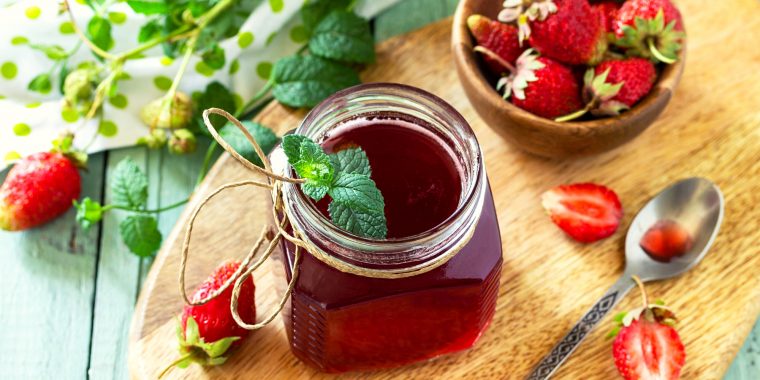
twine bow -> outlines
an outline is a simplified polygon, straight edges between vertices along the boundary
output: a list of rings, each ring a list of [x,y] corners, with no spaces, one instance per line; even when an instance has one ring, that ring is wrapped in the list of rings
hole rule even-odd
[[[291,225],[292,234],[285,230],[290,226],[290,218],[283,198],[282,183],[303,184],[305,179],[292,178],[276,174],[272,170],[270,161],[248,130],[232,115],[222,109],[211,108],[205,110],[202,115],[205,126],[216,141],[226,151],[249,170],[266,176],[266,181],[248,180],[224,184],[205,197],[195,208],[189,220],[182,247],[179,281],[180,291],[186,304],[194,306],[203,305],[221,294],[234,283],[230,307],[233,318],[240,327],[250,330],[256,330],[269,324],[283,309],[294,288],[299,275],[299,264],[304,250],[325,263],[341,271],[367,277],[393,279],[409,277],[428,272],[444,264],[468,243],[473,234],[477,223],[473,224],[453,247],[433,260],[405,268],[379,269],[362,267],[340,260],[326,253],[312,243],[307,236]],[[203,208],[211,199],[228,189],[245,186],[253,186],[270,190],[273,202],[272,211],[274,226],[267,226],[263,228],[258,239],[245,257],[236,271],[222,286],[201,299],[190,299],[187,294],[185,283],[185,274],[190,247],[190,240],[196,219]],[[249,324],[242,320],[237,310],[239,294],[243,283],[270,257],[283,238],[295,246],[292,276],[285,293],[274,311],[260,323]],[[215,114],[225,118],[239,129],[250,143],[263,164],[263,168],[254,164],[242,156],[220,136],[209,120],[209,114]],[[256,261],[252,262],[257,253],[264,247],[266,242],[266,247],[263,253]]]

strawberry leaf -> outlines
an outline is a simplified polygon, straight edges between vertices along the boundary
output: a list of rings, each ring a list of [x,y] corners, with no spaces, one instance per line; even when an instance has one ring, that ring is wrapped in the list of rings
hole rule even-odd
[[[119,163],[113,173],[113,178],[111,181],[111,187],[113,194],[112,203],[117,205],[135,209],[141,209],[146,205],[148,194],[148,181],[147,177],[130,157],[128,157]]]
[[[131,252],[139,256],[144,257],[152,256],[160,247],[162,239],[162,235],[158,229],[158,224],[156,218],[152,216],[139,215],[131,215],[121,222],[119,227],[122,238],[125,244]]]
[[[101,204],[86,196],[81,203],[75,201],[74,205],[76,209],[76,220],[84,230],[88,230],[92,225],[101,221],[103,214],[103,212]]]

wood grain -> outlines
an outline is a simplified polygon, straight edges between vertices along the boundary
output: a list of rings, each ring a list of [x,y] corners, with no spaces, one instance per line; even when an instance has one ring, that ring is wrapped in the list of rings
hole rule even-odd
[[[593,180],[616,189],[626,209],[623,227],[653,194],[677,179],[703,175],[719,184],[727,200],[726,220],[711,252],[697,268],[677,279],[650,284],[650,292],[669,301],[682,318],[680,330],[688,351],[684,379],[720,379],[760,313],[760,224],[760,211],[755,207],[760,201],[760,87],[760,45],[753,42],[760,33],[760,7],[756,1],[733,0],[718,3],[698,0],[680,3],[690,35],[690,56],[678,93],[659,120],[635,141],[609,153],[572,161],[556,161],[528,156],[511,147],[479,119],[459,88],[449,52],[449,20],[381,44],[377,64],[364,73],[366,81],[393,81],[419,86],[451,102],[471,123],[483,147],[499,216],[505,253],[500,297],[494,322],[474,349],[428,362],[387,371],[344,375],[348,378],[521,378],[623,271],[623,230],[599,244],[579,245],[565,238],[542,212],[538,194],[559,183]],[[152,378],[177,355],[173,319],[182,307],[176,284],[179,243],[187,210],[156,260],[140,296],[131,331],[129,359],[132,378]],[[195,237],[189,273],[190,286],[200,281],[222,258],[241,256],[253,241],[262,220],[263,193],[237,189],[217,199],[203,213]],[[289,351],[281,325],[276,323],[255,333],[224,367],[210,369],[192,368],[170,372],[173,378],[326,378],[298,361]],[[561,379],[610,379],[616,376],[604,327],[594,331],[555,377]],[[201,196],[223,183],[252,176],[225,155],[198,191]],[[305,113],[271,105],[261,116],[261,121],[282,131],[295,127]],[[263,311],[272,306],[272,275],[268,267],[256,275],[258,305]],[[715,11],[728,21],[720,29],[706,27],[715,21]],[[617,309],[631,308],[638,298],[630,294]]]

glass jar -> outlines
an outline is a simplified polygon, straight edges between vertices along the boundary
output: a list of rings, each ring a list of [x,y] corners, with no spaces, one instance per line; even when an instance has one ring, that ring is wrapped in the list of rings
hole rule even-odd
[[[411,119],[433,132],[452,149],[461,168],[461,193],[456,211],[442,223],[414,236],[382,240],[360,238],[338,228],[293,184],[282,184],[286,211],[294,228],[302,233],[302,237],[332,261],[358,268],[367,268],[380,272],[407,273],[424,268],[432,270],[402,278],[375,278],[342,271],[307,252],[303,253],[299,266],[299,274],[289,302],[283,312],[285,328],[293,353],[304,362],[326,373],[394,367],[470,348],[488,326],[493,316],[498,292],[502,259],[500,234],[492,197],[486,176],[481,152],[471,128],[456,110],[436,96],[410,86],[377,83],[361,85],[336,93],[311,111],[295,132],[321,143],[335,127],[345,122],[366,115]],[[294,262],[294,246],[283,241],[279,256],[283,263],[285,280],[290,281]],[[290,173],[284,153],[278,147],[271,155],[273,168],[281,173]]]

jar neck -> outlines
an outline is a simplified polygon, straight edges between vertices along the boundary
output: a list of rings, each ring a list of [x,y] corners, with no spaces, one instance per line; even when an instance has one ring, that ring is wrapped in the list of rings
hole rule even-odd
[[[448,218],[435,227],[413,236],[380,240],[359,237],[337,227],[315,207],[313,203],[293,184],[285,183],[282,188],[286,212],[294,229],[313,246],[338,260],[357,266],[377,269],[388,268],[405,268],[424,264],[460,247],[461,242],[468,240],[477,224],[482,208],[487,187],[481,152],[473,132],[462,116],[442,99],[416,88],[397,84],[376,83],[356,86],[337,93],[327,99],[309,113],[295,133],[307,136],[318,143],[324,141],[331,131],[349,121],[362,117],[389,117],[403,119],[430,130],[455,153],[456,164],[460,167],[461,191],[457,208]],[[273,167],[276,171],[293,176],[283,151],[279,148],[271,154]]]

